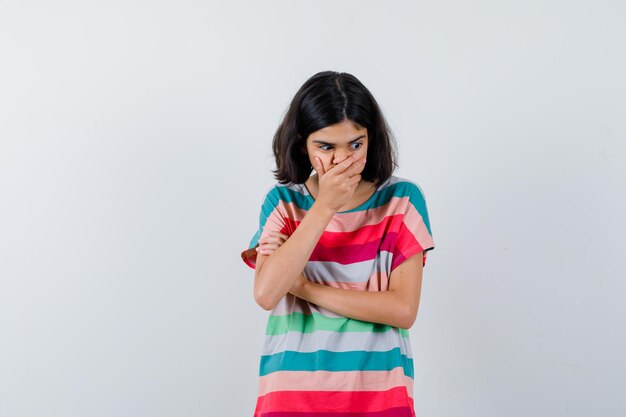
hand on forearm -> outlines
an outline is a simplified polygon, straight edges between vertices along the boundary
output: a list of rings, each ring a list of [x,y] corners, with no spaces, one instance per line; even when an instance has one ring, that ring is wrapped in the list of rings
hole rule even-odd
[[[408,329],[406,310],[403,301],[391,291],[376,292],[341,289],[311,282],[306,277],[302,270],[298,275],[288,291],[295,296],[310,302],[342,316],[363,321],[385,324]],[[274,256],[274,252],[287,241],[290,237],[279,233],[278,236],[260,240],[259,253]]]
[[[263,263],[261,267],[255,272],[255,293],[261,294],[267,306],[273,306],[288,292],[296,277],[305,267],[318,241],[332,217],[332,213],[319,206],[314,205],[306,214],[296,229],[287,240],[279,245]]]

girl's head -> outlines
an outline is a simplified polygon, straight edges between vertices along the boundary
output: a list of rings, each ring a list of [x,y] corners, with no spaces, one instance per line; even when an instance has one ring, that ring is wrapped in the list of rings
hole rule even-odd
[[[291,183],[302,184],[308,179],[313,169],[312,162],[317,155],[326,170],[353,154],[367,157],[366,165],[361,174],[363,180],[374,182],[378,185],[390,177],[395,168],[397,159],[394,138],[375,99],[369,91],[357,78],[350,74],[331,71],[316,73],[304,83],[292,100],[283,119],[274,136],[273,148],[277,169],[273,171],[276,179],[282,184]]]

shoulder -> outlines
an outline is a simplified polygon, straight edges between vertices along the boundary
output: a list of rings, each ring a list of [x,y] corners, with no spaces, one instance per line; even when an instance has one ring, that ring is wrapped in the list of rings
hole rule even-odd
[[[265,189],[263,193],[263,205],[269,205],[276,206],[281,203],[287,204],[299,201],[304,197],[303,184],[283,184],[276,182]]]
[[[424,191],[418,182],[414,180],[402,177],[392,176],[388,181],[386,186],[389,190],[388,197],[390,201],[395,199],[398,203],[393,205],[396,213],[401,213],[404,215],[417,213],[427,221],[428,217],[428,211]]]
[[[394,197],[401,198],[407,198],[415,205],[425,200],[425,195],[423,189],[416,181],[406,178],[392,175],[383,186],[391,191]]]

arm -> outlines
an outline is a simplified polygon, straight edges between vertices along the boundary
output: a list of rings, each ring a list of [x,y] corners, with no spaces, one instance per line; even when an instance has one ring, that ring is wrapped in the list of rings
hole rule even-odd
[[[286,242],[272,252],[271,256],[258,252],[256,262],[254,288],[254,297],[258,305],[267,310],[273,309],[280,299],[288,292],[302,273],[315,247],[334,214],[332,210],[315,202],[296,229]]]
[[[299,281],[300,285],[292,287],[292,291],[296,296],[340,315],[354,319],[390,325],[399,328],[409,329],[415,321],[419,305],[423,270],[423,252],[419,252],[406,260],[394,269],[390,277],[390,283],[388,291],[375,292],[365,291],[357,291],[331,287],[325,285],[310,282],[302,275]]]
[[[288,240],[272,253],[270,257],[261,254],[257,255],[255,271],[254,294],[255,301],[264,309],[271,310],[298,280],[319,240],[338,208],[345,204],[353,194],[361,178],[360,174],[365,160],[352,155],[341,162],[332,166],[328,171],[324,171],[322,162],[317,157],[315,167],[319,176],[319,190],[318,197]]]

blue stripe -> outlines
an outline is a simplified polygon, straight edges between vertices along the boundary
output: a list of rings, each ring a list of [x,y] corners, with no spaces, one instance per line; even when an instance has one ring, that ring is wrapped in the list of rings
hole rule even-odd
[[[332,371],[389,371],[399,366],[403,366],[404,374],[412,378],[414,377],[413,360],[400,352],[400,347],[383,352],[373,351],[361,351],[339,352],[324,350],[319,350],[315,352],[305,352],[285,351],[271,355],[262,355],[260,360],[259,375],[263,376],[270,373],[283,370],[294,371],[315,371],[319,370]]]

